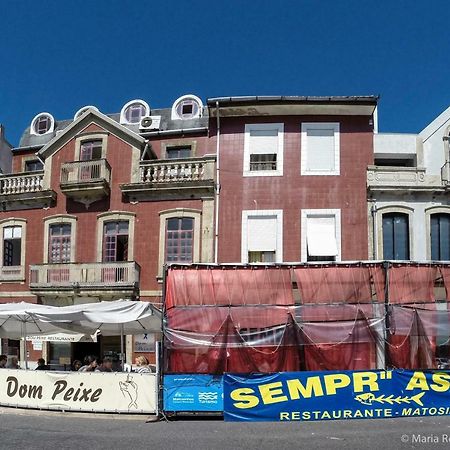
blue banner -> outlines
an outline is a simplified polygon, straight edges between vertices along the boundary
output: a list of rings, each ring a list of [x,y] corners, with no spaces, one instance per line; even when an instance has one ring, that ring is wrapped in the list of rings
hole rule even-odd
[[[224,416],[226,421],[303,421],[349,419],[410,417],[411,416],[433,416],[450,415],[450,371],[429,371],[375,370],[369,371],[292,372],[288,372],[265,375],[256,375],[240,376],[228,374],[224,375]]]
[[[163,380],[164,386],[164,410],[176,412],[212,412],[223,412],[223,377],[210,375],[186,375],[180,374],[178,375],[165,375]]]

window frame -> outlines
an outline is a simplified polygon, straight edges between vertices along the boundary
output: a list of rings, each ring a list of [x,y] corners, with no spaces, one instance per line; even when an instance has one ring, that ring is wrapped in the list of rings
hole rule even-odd
[[[44,256],[43,260],[44,264],[64,264],[62,263],[49,263],[50,257],[49,251],[50,249],[50,228],[52,225],[63,224],[70,224],[71,228],[70,239],[70,263],[76,262],[76,248],[77,226],[77,217],[72,215],[61,214],[63,215],[57,215],[51,216],[44,218]]]
[[[25,281],[25,272],[26,250],[26,243],[27,221],[26,219],[18,218],[10,218],[6,219],[0,220],[0,233],[1,238],[0,253],[0,282],[17,282],[17,281],[21,282]],[[21,261],[20,266],[4,266],[4,243],[3,239],[4,233],[4,229],[10,227],[20,227],[22,228],[21,233]],[[20,267],[20,272],[19,270],[16,277],[7,276],[4,280],[2,273],[4,267]]]
[[[135,229],[135,218],[136,214],[132,212],[122,211],[113,211],[102,213],[97,215],[97,239],[96,258],[98,263],[103,263],[103,232],[105,223],[110,222],[128,221],[128,238],[127,261],[130,262],[134,261],[134,251]]]
[[[166,141],[162,141],[160,145],[161,145],[161,159],[168,159],[168,151],[172,148],[182,147],[186,147],[190,146],[191,150],[191,158],[196,157],[197,147],[197,141],[195,140],[175,139],[177,140]]]
[[[284,123],[254,123],[250,124],[245,124],[244,139],[244,150],[243,173],[243,177],[278,176],[283,176],[284,164]],[[277,170],[250,170],[250,161],[251,157],[250,140],[251,131],[265,131],[267,130],[277,130],[278,134],[278,145],[276,155]]]
[[[375,259],[384,259],[383,240],[383,215],[390,213],[402,213],[408,215],[409,230],[409,252],[410,260],[414,260],[415,256],[413,226],[414,208],[403,205],[387,205],[383,206],[378,206],[376,212],[376,236],[377,244],[376,246],[377,250]]]
[[[194,119],[201,118],[203,114],[203,108],[204,108],[202,100],[198,97],[192,94],[188,94],[182,96],[175,100],[172,106],[171,113],[171,120],[190,120]],[[183,104],[196,103],[198,108],[197,113],[193,114],[186,115],[186,117],[182,114],[180,115],[177,110],[179,106],[183,107],[185,105]]]
[[[103,224],[102,262],[106,263],[115,262],[125,262],[129,261],[128,256],[129,238],[130,240],[129,231],[130,225],[128,220],[106,220]],[[120,236],[126,236],[126,249],[124,252],[127,256],[122,260],[117,260],[117,256],[118,242]],[[107,244],[108,240],[112,235],[115,239],[114,250],[114,259],[108,259],[107,248]],[[117,229],[112,233],[108,234],[106,231],[107,224],[115,224]],[[120,233],[120,223],[127,223],[127,233]]]
[[[334,217],[335,221],[335,231],[337,244],[338,254],[333,262],[338,262],[342,260],[342,238],[341,215],[341,209],[302,209],[300,214],[301,230],[301,262],[308,262],[307,241],[307,222],[309,217]]]
[[[98,159],[106,159],[107,153],[108,142],[109,132],[103,131],[97,131],[93,132],[90,132],[79,134],[75,140],[75,144],[74,161],[81,161],[82,145],[87,142],[96,141],[101,141],[101,158]]]
[[[273,263],[254,263],[257,264],[266,264],[283,263],[283,210],[243,210],[242,213],[241,238],[241,263],[248,264],[249,251],[248,248],[248,219],[252,217],[271,216],[276,216],[277,222],[277,233],[276,240],[277,246],[275,254],[275,258]]]
[[[185,217],[174,217],[166,218],[165,247],[165,251],[164,256],[165,254],[164,263],[167,264],[185,264],[183,263],[191,264],[193,261],[193,256],[195,243],[194,238],[195,218],[193,217],[183,216]],[[172,261],[168,262],[167,260],[168,254],[168,250],[169,234],[175,232],[180,233],[184,231],[187,232],[191,232],[191,261]],[[192,228],[188,230],[183,230],[180,226],[180,221],[182,225],[183,219],[188,219],[192,221]],[[177,230],[169,230],[169,221],[174,220],[179,221]],[[178,249],[180,250],[180,244],[181,238],[179,235],[176,241]],[[178,253],[181,254],[181,252]]]
[[[31,122],[30,129],[30,134],[32,135],[41,136],[54,132],[55,122],[54,118],[53,117],[50,113],[46,112],[41,112],[34,117]],[[44,116],[48,117],[50,123],[49,127],[46,132],[42,133],[38,133],[35,129],[36,123]]]
[[[310,176],[340,176],[340,122],[301,122],[301,142],[300,173],[301,175]],[[324,170],[313,170],[307,169],[308,153],[308,138],[307,133],[310,129],[314,130],[333,129],[334,131],[334,170],[330,171]]]
[[[139,126],[140,122],[142,118],[150,115],[150,107],[147,102],[141,99],[135,99],[126,103],[122,108],[120,114],[120,123],[124,125],[130,125]],[[144,112],[143,114],[137,122],[131,122],[127,119],[126,115],[127,109],[138,102],[140,104],[144,107]]]
[[[49,260],[52,259],[52,254],[51,256],[53,246],[53,242],[57,242],[58,248],[59,246],[60,261],[52,261],[48,264],[61,264],[68,263],[72,262],[71,252],[72,248],[72,224],[68,222],[56,222],[58,223],[53,223],[49,225],[49,235],[48,239],[49,243],[48,254]],[[70,257],[66,262],[62,260],[64,244],[64,238],[68,236],[69,237]],[[57,226],[61,227],[66,226],[70,226],[70,233],[68,234],[61,233],[57,234],[53,234],[52,230]]]
[[[188,208],[176,208],[174,209],[164,210],[159,212],[160,220],[159,252],[158,267],[158,273],[157,278],[160,282],[162,279],[165,262],[166,240],[166,233],[167,219],[174,218],[194,218],[193,235],[193,263],[197,263],[201,262],[201,238],[202,234],[201,230],[202,224],[202,211]]]
[[[426,256],[428,260],[432,260],[431,255],[431,216],[435,214],[450,214],[450,206],[440,205],[435,205],[437,206],[432,206],[425,209],[425,215],[426,237]]]

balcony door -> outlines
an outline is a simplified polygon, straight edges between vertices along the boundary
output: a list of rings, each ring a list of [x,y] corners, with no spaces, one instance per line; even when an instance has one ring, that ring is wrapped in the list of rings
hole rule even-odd
[[[128,261],[129,226],[128,221],[116,221],[114,222],[108,222],[104,224],[103,241],[103,256],[102,258],[104,263],[109,263]],[[106,283],[111,282],[127,281],[127,269],[118,265],[114,265],[108,268],[106,264],[102,269],[102,281]]]
[[[49,227],[49,239],[48,262],[51,264],[60,264],[69,263],[71,260],[71,225],[66,223],[54,224]],[[68,282],[70,277],[70,271],[69,267],[60,267],[56,268],[50,268],[48,271],[48,283],[55,283]]]

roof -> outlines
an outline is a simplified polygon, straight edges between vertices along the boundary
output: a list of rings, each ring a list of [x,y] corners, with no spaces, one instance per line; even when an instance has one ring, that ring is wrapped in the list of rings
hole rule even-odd
[[[445,126],[448,126],[450,119],[450,106],[445,110],[429,124],[418,134],[423,140],[425,142],[440,129]]]
[[[207,108],[204,108],[203,117],[194,119],[184,120],[171,120],[171,108],[164,109],[151,109],[151,116],[161,116],[160,131],[185,130],[203,128],[208,127],[208,113]],[[30,133],[30,127],[27,127],[20,139],[19,147],[14,148],[13,151],[19,151],[28,148],[32,148],[39,149],[54,139],[57,134],[64,130],[74,122],[74,119],[64,120],[55,120],[54,132],[43,135],[35,135]],[[120,125],[140,135],[139,124],[122,124]],[[120,124],[120,113],[115,113],[104,115],[112,120]]]
[[[222,104],[229,103],[238,103],[242,104],[247,103],[261,103],[259,102],[268,103],[370,103],[377,104],[380,96],[370,95],[364,96],[242,96],[220,97],[207,98],[207,105],[211,106],[215,106],[217,101]]]

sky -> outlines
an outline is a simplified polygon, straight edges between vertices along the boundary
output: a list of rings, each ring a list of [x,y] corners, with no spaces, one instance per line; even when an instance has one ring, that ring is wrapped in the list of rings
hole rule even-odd
[[[5,126],[7,139],[16,147],[22,133],[38,112],[49,112],[58,120],[72,118],[75,112],[84,105],[95,105],[104,113],[118,112],[127,101],[136,98],[144,99],[154,108],[170,107],[176,98],[187,93],[196,94],[205,101],[207,97],[245,95],[379,95],[379,130],[389,132],[418,132],[450,105],[450,39],[447,1],[363,0],[280,0],[276,1],[256,0],[178,0],[128,0],[63,1],[51,0],[0,0],[0,122]]]

